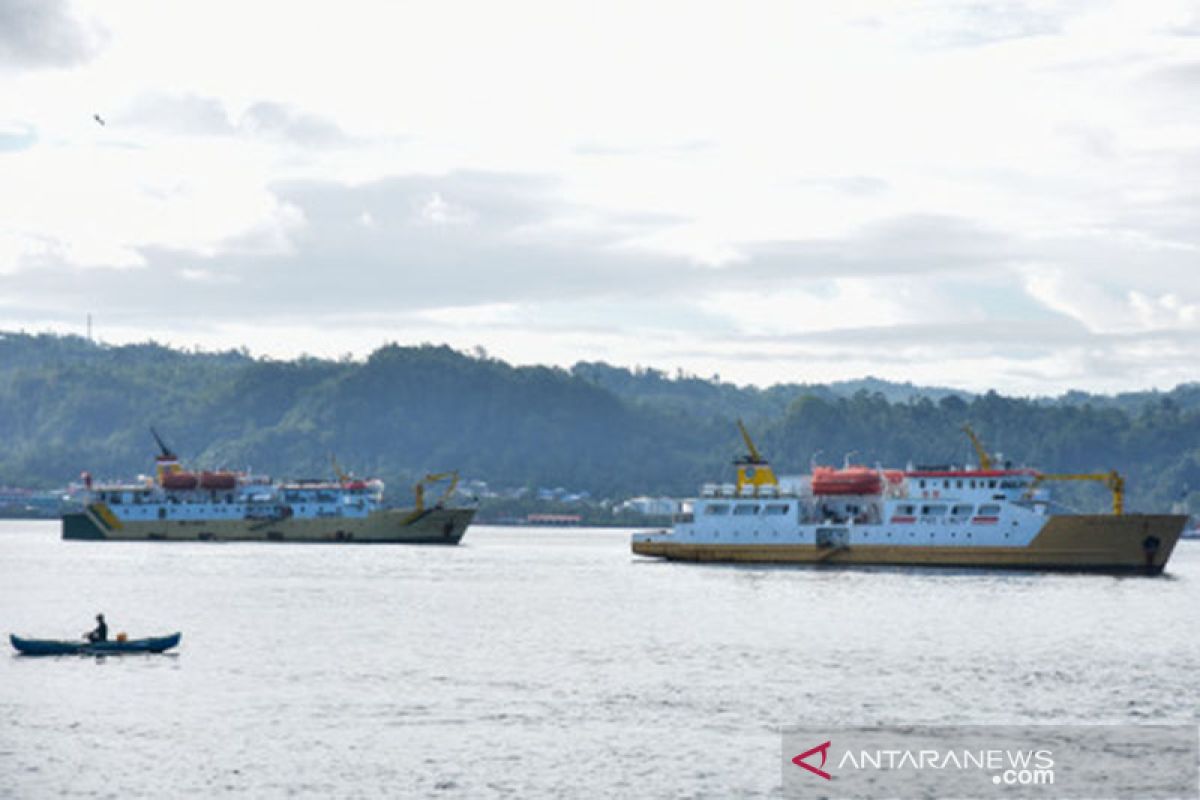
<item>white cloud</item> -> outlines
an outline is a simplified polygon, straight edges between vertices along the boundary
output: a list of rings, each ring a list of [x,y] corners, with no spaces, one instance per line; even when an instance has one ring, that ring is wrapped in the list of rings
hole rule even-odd
[[[103,45],[106,37],[104,29],[93,20],[77,17],[66,0],[6,0],[0,7],[0,71],[7,67],[21,69],[74,66],[93,58]]]
[[[181,334],[265,349],[302,341],[315,352],[336,315],[338,351],[360,351],[389,338],[443,336],[517,361],[608,358],[765,382],[873,373],[940,383],[1105,386],[1194,378],[1195,348],[1177,335],[1197,328],[1200,179],[1197,16],[1191,3],[890,3],[702,5],[682,1],[608,4],[601,15],[584,2],[448,3],[418,6],[356,0],[330,10],[302,4],[219,0],[192,7],[82,0],[75,6],[22,4],[21,66],[0,75],[0,325],[72,320],[103,297],[115,330],[174,335],[137,304],[172,305]],[[229,285],[273,298],[267,314],[230,295]],[[1043,326],[1041,342],[1018,334],[1021,326]]]
[[[438,226],[465,224],[471,222],[474,216],[470,209],[447,202],[439,192],[433,192],[421,207],[419,213],[419,221],[423,223]]]
[[[1200,294],[1190,302],[1176,292],[1155,293],[1110,284],[1106,285],[1079,271],[1070,271],[1059,268],[1031,268],[1025,270],[1025,285],[1030,295],[1048,308],[1077,321],[1092,333],[1137,333],[1164,330],[1200,330]],[[1179,287],[1197,293],[1193,284]]]

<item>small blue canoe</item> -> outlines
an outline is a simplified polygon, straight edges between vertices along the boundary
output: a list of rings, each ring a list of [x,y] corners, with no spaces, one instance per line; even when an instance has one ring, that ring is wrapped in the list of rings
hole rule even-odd
[[[167,636],[128,640],[124,641],[110,640],[99,642],[91,642],[84,640],[32,640],[10,635],[11,644],[22,654],[37,656],[66,655],[102,655],[136,653],[161,653],[178,645],[182,634],[177,632]]]

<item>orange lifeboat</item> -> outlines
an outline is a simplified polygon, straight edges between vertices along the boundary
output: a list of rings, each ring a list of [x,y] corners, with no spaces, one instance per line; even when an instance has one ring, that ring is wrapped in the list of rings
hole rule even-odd
[[[235,474],[230,472],[215,472],[205,471],[200,474],[199,483],[201,488],[209,490],[227,490],[234,489],[237,484],[237,479]]]
[[[199,477],[194,473],[182,471],[176,471],[164,474],[161,478],[161,484],[165,489],[172,490],[191,490],[196,488],[199,484]]]
[[[867,495],[880,494],[883,490],[885,480],[889,485],[899,483],[903,478],[903,473],[898,470],[887,470],[881,474],[880,470],[862,466],[849,466],[841,469],[830,467],[814,467],[812,478],[812,492],[816,495]]]

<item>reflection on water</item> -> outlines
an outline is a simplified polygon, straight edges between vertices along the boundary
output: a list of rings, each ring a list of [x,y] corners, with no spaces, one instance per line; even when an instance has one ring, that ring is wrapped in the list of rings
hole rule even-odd
[[[472,528],[460,548],[61,542],[53,523],[0,523],[0,633],[65,638],[87,629],[95,613],[105,611],[112,629],[138,636],[184,631],[176,656],[36,659],[0,656],[0,797],[83,796],[155,797],[210,794],[357,796],[770,796],[779,792],[779,726],[793,724],[1169,721],[1196,720],[1200,658],[1200,544],[1181,542],[1164,579],[1052,574],[707,566],[646,561],[629,555],[627,532]]]

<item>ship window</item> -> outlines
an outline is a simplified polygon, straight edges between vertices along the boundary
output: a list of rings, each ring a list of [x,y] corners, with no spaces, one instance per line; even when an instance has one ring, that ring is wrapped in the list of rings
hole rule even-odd
[[[1000,505],[989,504],[987,505],[980,506],[978,513],[981,516],[998,516],[1000,512]]]
[[[790,506],[787,504],[769,504],[764,507],[763,513],[766,515],[784,515],[788,513]]]
[[[988,483],[988,488],[996,488],[996,481],[994,480],[989,480]]]
[[[954,516],[969,516],[973,510],[973,506],[969,505],[957,505],[953,507],[951,514]]]
[[[710,504],[705,507],[705,514],[710,515],[720,515],[727,514],[730,508],[729,504],[721,503],[719,504]]]
[[[976,481],[972,479],[972,480],[969,481],[969,488],[973,488],[972,489],[976,488]]]
[[[894,514],[905,516],[905,515],[910,516],[914,515],[915,511],[915,506],[911,505],[898,505]]]
[[[734,507],[734,515],[741,516],[756,515],[759,510],[759,506],[756,504],[739,504]]]
[[[919,487],[921,488],[925,488],[926,486],[926,481],[923,479],[919,481]]]
[[[956,481],[956,488],[960,488],[959,489],[963,488],[963,481],[960,479]]]
[[[943,505],[924,505],[921,509],[921,514],[928,516],[942,515],[946,513],[947,506]]]

